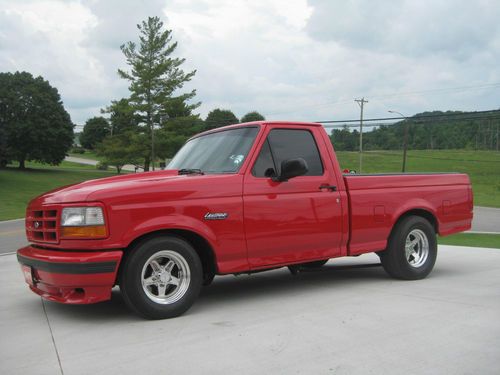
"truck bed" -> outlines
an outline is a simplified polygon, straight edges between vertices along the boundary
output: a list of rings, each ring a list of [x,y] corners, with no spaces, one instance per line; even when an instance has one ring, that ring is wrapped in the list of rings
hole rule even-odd
[[[407,215],[408,211],[426,215],[434,225],[438,234],[443,236],[470,229],[473,215],[472,192],[469,178],[466,174],[452,173],[408,173],[404,174],[356,174],[343,175],[349,201],[350,219],[350,239],[348,245],[348,254],[353,255],[385,249],[389,236],[394,225],[403,214]]]

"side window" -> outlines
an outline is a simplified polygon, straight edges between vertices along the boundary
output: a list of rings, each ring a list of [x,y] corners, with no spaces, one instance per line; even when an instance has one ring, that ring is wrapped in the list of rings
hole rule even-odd
[[[296,158],[303,158],[307,163],[309,171],[306,175],[311,176],[316,176],[323,175],[323,167],[317,146],[312,133],[306,130],[294,129],[273,129],[268,136],[268,140],[276,166],[278,176],[281,172],[281,164],[284,160]]]
[[[269,177],[273,175],[275,167],[267,138],[262,147],[258,157],[254,165],[252,170],[252,174],[256,177]]]

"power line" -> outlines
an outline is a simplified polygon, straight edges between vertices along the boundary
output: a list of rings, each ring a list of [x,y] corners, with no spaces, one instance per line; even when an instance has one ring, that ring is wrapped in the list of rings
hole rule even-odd
[[[472,121],[477,120],[487,120],[485,119],[494,120],[500,120],[500,116],[498,117],[472,118],[464,119],[451,119],[448,121],[442,119],[435,122],[427,121],[428,122],[420,121],[422,122],[415,121],[412,123],[419,125],[426,124],[436,126],[444,125],[447,123],[451,123],[468,120]],[[358,128],[360,124],[349,124],[322,124],[324,128],[328,129],[351,128]],[[384,126],[392,126],[397,125],[401,122],[397,121],[399,122],[395,122],[389,123],[390,122],[373,123],[366,125],[365,123],[365,127],[367,126],[373,128]],[[486,126],[486,123],[480,123],[476,125]]]
[[[500,82],[493,82],[495,83],[473,85],[465,86],[460,86],[445,88],[436,88],[417,91],[402,92],[398,92],[382,94],[378,95],[376,94],[370,95],[371,99],[382,99],[394,97],[409,96],[419,95],[428,93],[430,94],[434,93],[460,91],[465,91],[481,89],[491,89],[500,88]],[[302,106],[300,109],[296,109],[289,111],[284,112],[268,113],[264,114],[267,116],[271,116],[293,113],[297,112],[303,109],[321,107],[326,106],[330,106],[338,104],[346,104],[351,102],[351,100],[332,100],[318,104],[314,104],[306,106]]]
[[[444,118],[450,121],[466,120],[485,119],[494,119],[490,116],[474,116],[477,114],[482,115],[490,113],[491,114],[500,115],[500,110],[489,110],[485,111],[468,112],[460,113],[445,114],[425,115],[420,115],[407,118],[413,122],[417,122],[421,120],[433,119],[438,118]],[[328,120],[316,121],[314,122],[325,124],[333,124],[337,123],[341,124],[348,123],[358,123],[360,119],[349,119],[347,120]],[[371,118],[362,120],[365,122],[382,121],[386,121],[405,120],[405,117],[387,117],[383,118]],[[449,117],[458,117],[461,116],[470,116],[468,117],[462,117],[455,119]]]

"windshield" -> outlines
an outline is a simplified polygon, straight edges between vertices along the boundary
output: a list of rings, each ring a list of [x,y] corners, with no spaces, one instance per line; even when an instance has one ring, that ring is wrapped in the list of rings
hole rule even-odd
[[[238,172],[250,149],[254,141],[259,130],[259,127],[243,127],[204,135],[193,139],[189,141],[181,148],[168,165],[168,169],[198,169],[205,173],[234,173]]]

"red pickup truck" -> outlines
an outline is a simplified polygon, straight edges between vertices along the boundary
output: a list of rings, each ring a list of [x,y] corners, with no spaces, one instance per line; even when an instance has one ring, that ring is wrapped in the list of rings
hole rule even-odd
[[[142,316],[153,319],[174,317],[183,313],[193,304],[203,284],[209,284],[216,275],[249,273],[286,266],[294,272],[306,268],[321,267],[328,259],[374,252],[378,254],[387,273],[395,278],[411,280],[424,278],[431,272],[437,257],[436,234],[447,235],[470,229],[473,209],[472,190],[468,176],[464,174],[343,174],[328,136],[320,124],[264,121],[234,125],[207,131],[190,139],[170,162],[168,170],[126,175],[89,181],[51,191],[32,200],[27,208],[26,233],[31,245],[18,250],[18,258],[30,289],[48,300],[77,305],[109,300],[112,287],[118,284],[127,306]]]

